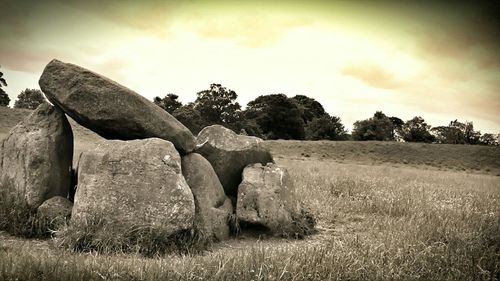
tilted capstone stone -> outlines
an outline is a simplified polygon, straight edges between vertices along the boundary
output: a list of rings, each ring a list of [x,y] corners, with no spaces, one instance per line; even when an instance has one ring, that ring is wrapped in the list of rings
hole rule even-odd
[[[73,64],[66,63],[53,59],[45,68],[39,80],[40,87],[49,100],[60,107],[63,111],[81,125],[95,132],[106,139],[113,139],[128,140],[155,137],[170,141],[182,153],[190,153],[195,147],[196,141],[190,130],[167,112],[142,96],[127,88],[103,76]]]

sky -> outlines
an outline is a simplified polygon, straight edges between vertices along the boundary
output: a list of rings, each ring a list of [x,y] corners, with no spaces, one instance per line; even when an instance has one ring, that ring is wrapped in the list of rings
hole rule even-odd
[[[178,94],[183,103],[194,101],[197,92],[207,89],[211,83],[218,83],[237,92],[239,104],[245,105],[260,95],[283,93],[289,96],[306,95],[319,101],[331,115],[338,116],[349,130],[355,121],[369,118],[377,111],[406,120],[420,115],[432,126],[448,125],[451,120],[472,121],[481,132],[500,133],[500,9],[496,1],[442,1],[210,1],[49,1],[0,0],[0,68],[8,84],[4,89],[10,96],[12,106],[17,95],[25,88],[39,88],[38,80],[46,64],[54,58],[79,65],[108,77],[150,99],[172,93]]]

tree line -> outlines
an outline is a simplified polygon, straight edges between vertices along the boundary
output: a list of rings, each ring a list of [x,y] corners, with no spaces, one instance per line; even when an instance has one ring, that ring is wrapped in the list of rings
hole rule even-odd
[[[171,114],[187,126],[195,134],[208,125],[219,124],[229,128],[236,132],[260,137],[266,139],[325,140],[347,140],[366,141],[370,140],[389,141],[422,142],[429,143],[499,145],[500,134],[481,133],[475,130],[471,121],[463,123],[456,120],[452,121],[446,126],[430,127],[422,117],[418,116],[406,121],[394,116],[390,117],[378,110],[373,117],[355,122],[351,135],[347,132],[339,117],[332,116],[325,111],[321,103],[312,98],[302,95],[297,95],[290,98],[283,94],[262,95],[249,102],[244,110],[238,102],[236,92],[219,84],[211,84],[209,89],[198,92],[195,101],[184,105],[178,100],[178,96],[171,93],[162,98],[154,97],[153,102]]]
[[[472,122],[462,123],[455,119],[446,126],[431,127],[422,117],[418,116],[406,121],[394,116],[387,116],[379,110],[370,118],[354,122],[351,134],[347,132],[339,117],[328,114],[320,102],[304,95],[297,95],[290,98],[283,94],[277,94],[261,95],[248,103],[244,110],[238,102],[236,92],[219,84],[211,84],[209,88],[197,93],[195,101],[184,104],[178,100],[180,96],[170,93],[162,98],[158,96],[153,99],[154,103],[175,117],[196,134],[205,126],[216,124],[222,125],[240,134],[245,134],[267,139],[319,140],[394,141],[454,144],[489,145],[499,145],[500,134],[481,133],[475,130]],[[37,89],[26,89],[20,93],[13,108],[21,108],[34,109],[45,100],[41,91]],[[0,71],[0,106],[8,106],[10,101],[8,95],[3,91],[2,86],[8,86]]]

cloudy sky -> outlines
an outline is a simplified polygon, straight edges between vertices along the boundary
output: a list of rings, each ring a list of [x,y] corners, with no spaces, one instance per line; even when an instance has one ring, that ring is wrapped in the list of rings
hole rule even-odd
[[[1,0],[0,5],[0,65],[9,86],[4,89],[13,100],[24,88],[38,88],[38,79],[45,65],[53,58],[77,64],[102,74],[134,90],[149,99],[169,93],[178,94],[183,102],[194,101],[197,92],[208,88],[211,83],[220,83],[237,92],[239,102],[244,105],[259,95],[281,93],[291,96],[302,94],[318,99],[330,114],[339,116],[349,129],[356,120],[368,118],[377,110],[407,120],[418,115],[434,126],[447,125],[450,120],[473,121],[476,128],[483,132],[500,133],[500,11],[493,1],[477,3],[406,1],[381,2],[369,1],[71,1],[35,1]]]

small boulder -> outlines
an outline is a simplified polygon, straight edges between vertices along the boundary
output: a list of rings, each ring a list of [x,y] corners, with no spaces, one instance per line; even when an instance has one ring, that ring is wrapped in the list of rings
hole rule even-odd
[[[194,196],[196,209],[195,220],[195,227],[205,235],[212,237],[218,240],[226,240],[229,236],[229,229],[228,220],[233,211],[231,200],[225,195],[224,190],[217,176],[210,163],[202,156],[196,153],[192,153],[182,157],[182,168],[183,174]]]
[[[271,233],[278,234],[286,234],[294,231],[295,228],[294,217],[300,213],[300,205],[296,197],[295,190],[293,182],[286,169],[275,164],[270,163],[265,166],[258,164],[248,165],[243,172],[243,180],[238,189],[238,193],[236,211],[238,221],[252,225],[257,225],[266,227]]]
[[[142,96],[127,88],[107,78],[88,70],[75,65],[56,60],[52,60],[45,68],[39,80],[40,87],[50,101],[59,106],[70,116],[81,125],[88,128],[107,139],[129,140],[156,137],[170,141],[182,153],[188,153],[194,149],[196,142],[191,132],[180,122],[164,110]]]
[[[193,195],[182,174],[181,167],[181,158],[172,143],[158,138],[128,141],[108,140],[102,141],[94,149],[81,153],[78,165],[78,179],[71,222],[77,222],[88,217],[100,216],[108,223],[116,227],[117,231],[138,227],[145,227],[162,231],[165,235],[169,235],[192,228],[195,212],[195,207]]]
[[[67,219],[71,216],[72,209],[73,205],[67,198],[59,196],[55,196],[47,200],[40,205],[37,210],[37,215],[42,218],[46,219],[51,222]]]
[[[62,111],[54,106],[44,103],[39,106],[32,114],[13,128],[5,139],[0,142],[0,186],[10,189],[16,193],[20,198],[24,198],[29,207],[35,209],[48,199],[57,196],[67,197],[69,191],[71,178],[71,170],[73,151],[73,136],[70,124]]]
[[[198,135],[197,140],[197,148],[196,152],[204,156],[212,165],[227,195],[235,197],[238,191],[238,186],[241,182],[242,178],[242,172],[245,167],[250,164],[257,163],[265,164],[274,161],[268,149],[262,145],[263,140],[259,138],[251,136],[238,135],[231,130],[219,125],[213,125],[204,128]]]

